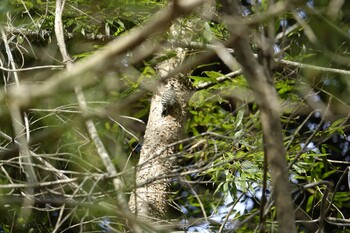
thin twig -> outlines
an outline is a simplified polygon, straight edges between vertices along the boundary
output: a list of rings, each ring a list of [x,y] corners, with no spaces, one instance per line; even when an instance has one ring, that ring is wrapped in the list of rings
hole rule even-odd
[[[20,72],[33,70],[44,69],[61,69],[65,67],[62,65],[44,65],[42,66],[37,66],[25,68],[21,68],[11,69],[1,66],[0,65],[0,70],[3,70],[9,72]]]
[[[13,128],[19,144],[19,151],[20,159],[19,157],[20,166],[24,165],[23,168],[24,172],[26,175],[27,182],[31,185],[38,182],[38,180],[33,167],[31,154],[29,147],[30,135],[29,122],[28,118],[26,114],[24,114],[24,119],[22,116],[20,106],[16,98],[10,98],[10,100],[8,101]],[[15,71],[16,65],[11,50],[9,46],[5,32],[1,29],[1,34],[5,47],[9,62],[11,66]],[[26,219],[30,217],[31,211],[30,206],[33,206],[34,202],[31,198],[27,198],[23,203],[22,213],[22,217]],[[10,81],[16,84],[14,85],[20,88],[19,78],[17,72],[13,72],[13,79],[15,79]],[[26,189],[30,196],[34,194],[33,188],[29,187]]]
[[[108,174],[117,176],[117,171],[102,141],[99,136],[96,128],[94,123],[91,119],[87,119],[85,123],[90,136],[105,167],[106,167]],[[61,0],[57,0],[56,3],[55,26],[55,32],[58,43],[59,48],[64,61],[67,63],[67,70],[69,71],[73,69],[73,65],[72,60],[68,54],[64,40],[62,19],[62,15],[64,4]],[[115,177],[113,180],[114,187],[117,194],[118,204],[124,212],[130,214],[131,212],[127,204],[128,203],[124,193],[124,183],[119,177]],[[82,112],[87,112],[87,104],[81,87],[76,85],[75,90],[79,105]],[[135,233],[142,233],[141,227],[133,221],[130,221],[130,225]]]

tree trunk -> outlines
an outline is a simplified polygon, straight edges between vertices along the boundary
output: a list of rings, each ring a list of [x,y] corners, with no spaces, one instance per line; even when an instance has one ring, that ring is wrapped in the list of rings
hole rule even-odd
[[[177,76],[164,80],[166,81],[160,81],[153,95],[148,122],[145,134],[139,162],[137,167],[136,184],[136,188],[130,197],[129,206],[136,214],[142,218],[150,218],[154,221],[165,217],[167,210],[167,199],[168,190],[171,179],[169,175],[176,160],[172,156],[176,150],[176,146],[170,146],[168,145],[179,140],[183,134],[183,127],[186,117],[186,110],[191,88],[187,78]],[[170,59],[164,62],[158,66],[160,80],[183,61],[184,54],[184,50],[178,50],[178,56]],[[176,103],[164,113],[162,102],[162,98],[169,89],[173,89],[176,96]]]

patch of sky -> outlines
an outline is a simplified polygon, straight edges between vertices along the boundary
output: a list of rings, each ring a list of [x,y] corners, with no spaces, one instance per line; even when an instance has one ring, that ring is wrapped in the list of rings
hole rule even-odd
[[[297,13],[300,18],[305,19],[307,18],[307,16],[306,12],[300,9],[297,9]]]
[[[324,130],[328,129],[331,125],[331,122],[327,121],[323,124],[322,129]]]
[[[311,131],[316,130],[317,126],[317,124],[315,123],[310,122],[306,124],[308,125],[307,126]]]
[[[317,102],[321,100],[320,96],[316,94],[312,94],[314,95],[310,95],[311,99],[315,102]]]
[[[307,5],[308,7],[313,8],[314,6],[314,1],[313,0],[309,0],[308,2],[307,0]]]
[[[343,146],[342,153],[343,157],[344,156],[348,153],[349,149],[349,142],[345,142]]]
[[[323,82],[324,84],[324,85],[328,86],[333,85],[337,85],[338,81],[332,78],[327,78],[329,77],[325,78]]]
[[[111,222],[109,218],[107,217],[103,217],[105,218],[102,218],[98,225],[99,225],[100,229],[101,227],[101,232],[105,233],[112,232],[109,226]]]
[[[320,118],[321,116],[321,115],[320,111],[315,111],[314,116],[316,118]]]
[[[275,54],[279,54],[281,51],[280,46],[276,44],[273,45],[274,52]]]
[[[297,176],[294,174],[290,174],[290,181],[294,184],[298,184],[299,182],[295,177]]]
[[[213,232],[208,229],[210,228],[209,223],[205,223],[197,226],[192,226],[187,229],[188,232],[199,232],[205,233],[209,233]]]
[[[242,10],[242,14],[243,16],[247,16],[251,14],[250,8],[249,10],[247,7],[243,7]]]
[[[288,22],[287,19],[283,18],[281,19],[280,20],[280,26],[283,27],[287,27],[288,26]]]
[[[320,153],[319,149],[317,148],[313,142],[310,142],[310,143],[306,145],[305,143],[300,143],[301,147],[306,149],[303,150],[305,151],[311,151],[316,153]]]

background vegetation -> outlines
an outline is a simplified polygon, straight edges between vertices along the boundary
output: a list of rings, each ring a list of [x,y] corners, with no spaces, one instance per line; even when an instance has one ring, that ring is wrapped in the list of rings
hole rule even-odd
[[[182,17],[177,21],[175,30],[186,30],[187,44],[171,40],[170,31],[156,28],[154,34],[133,47],[127,47],[115,56],[89,67],[82,71],[82,66],[108,48],[108,43],[126,37],[149,20],[154,20],[156,13],[168,5],[166,1],[100,1],[66,0],[62,15],[65,43],[72,62],[71,70],[66,73],[67,60],[62,59],[55,32],[56,2],[40,0],[2,0],[0,7],[0,28],[1,32],[0,51],[1,77],[0,106],[0,232],[128,232],[127,222],[132,218],[124,213],[118,192],[124,192],[127,198],[134,187],[134,169],[139,157],[148,118],[153,87],[157,84],[157,64],[174,56],[175,52],[169,52],[169,48],[181,47],[187,50],[188,60],[209,51],[214,55],[187,69],[194,88],[182,141],[176,144],[180,151],[174,155],[178,164],[168,173],[172,177],[169,220],[176,229],[203,232],[276,232],[278,227],[269,170],[266,164],[259,106],[254,99],[254,94],[234,59],[235,53],[227,45],[231,35],[228,24],[237,18],[224,18],[221,1],[194,9],[190,15]],[[350,232],[350,185],[349,84],[350,2],[338,0],[308,1],[247,1],[239,3],[251,47],[261,63],[266,46],[265,33],[273,26],[273,80],[279,99],[283,138],[298,232]],[[86,120],[92,120],[117,173],[111,173],[105,165],[85,124]],[[84,93],[86,106],[82,107],[77,98],[76,87],[81,87]],[[170,232],[170,228],[154,229],[144,221],[140,225],[152,231]],[[116,177],[125,183],[124,189],[118,190],[112,182]]]

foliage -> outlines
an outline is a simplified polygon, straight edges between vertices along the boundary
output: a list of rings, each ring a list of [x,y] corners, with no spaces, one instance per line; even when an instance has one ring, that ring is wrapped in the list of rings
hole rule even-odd
[[[60,91],[44,99],[36,100],[20,111],[29,118],[30,145],[38,178],[44,185],[34,188],[25,186],[27,177],[20,159],[16,142],[19,136],[13,131],[11,117],[13,113],[3,101],[0,116],[1,126],[0,156],[1,160],[0,189],[1,232],[99,231],[103,232],[124,231],[126,226],[121,212],[116,211],[116,194],[111,181],[83,124],[86,118],[95,120],[98,131],[123,179],[127,185],[126,191],[131,191],[134,184],[132,167],[138,159],[145,127],[141,121],[147,122],[150,94],[147,82],[156,83],[156,64],[174,55],[170,52],[165,56],[153,55],[134,65],[128,64],[130,53],[121,57],[124,67],[113,66],[108,70],[94,76],[95,84],[83,88],[91,115],[82,113],[73,91]],[[296,206],[302,209],[312,219],[317,219],[325,213],[323,207],[327,206],[326,217],[349,220],[349,181],[346,175],[349,171],[349,87],[348,74],[336,72],[346,70],[349,65],[349,3],[345,3],[338,15],[331,15],[331,1],[308,1],[308,4],[295,5],[291,11],[286,10],[272,18],[275,34],[284,34],[275,44],[276,59],[274,81],[281,103],[281,118],[293,197]],[[228,69],[218,56],[212,61],[195,66],[189,76],[195,86],[210,82],[214,84],[193,94],[185,128],[186,142],[181,143],[177,157],[180,170],[188,173],[173,178],[171,197],[177,207],[170,217],[190,224],[184,227],[193,230],[201,228],[218,232],[220,228],[233,229],[237,232],[254,232],[261,220],[257,214],[266,195],[267,201],[271,200],[273,189],[270,184],[268,170],[264,166],[264,146],[260,120],[260,111],[254,101],[253,95],[242,74],[219,82],[218,78],[228,74]],[[91,1],[73,0],[67,2],[63,15],[63,21],[69,51],[76,60],[90,58],[112,38],[123,36],[150,18],[165,5],[165,1],[146,0],[138,1]],[[32,1],[12,0],[1,3],[0,12],[7,12],[9,19],[1,18],[1,29],[6,32],[17,67],[28,67],[61,64],[53,32],[55,1]],[[200,52],[206,49],[204,45],[215,39],[226,41],[230,36],[224,24],[192,14],[186,20],[193,22],[199,33],[192,33],[191,42],[198,43]],[[46,71],[36,70],[19,73],[21,83],[44,83],[47,78],[61,71],[56,68]],[[242,1],[243,13],[253,19],[256,15],[268,13],[269,0],[255,6],[249,1]],[[251,32],[252,46],[258,55],[263,48],[259,35],[268,22],[260,21],[248,28]],[[275,207],[265,207],[268,211],[265,217],[265,230],[272,233],[275,228]],[[348,226],[330,220],[326,225],[326,232],[346,232]],[[14,85],[13,72],[2,70],[3,79],[1,85],[4,92],[9,85]],[[33,208],[27,208],[24,194],[34,190],[39,196],[34,198]],[[1,68],[10,67],[3,40],[1,43]],[[73,178],[77,187],[70,183],[54,184],[46,183],[56,181]],[[187,48],[191,55],[195,56],[198,48]],[[299,232],[308,232],[304,225],[298,224]],[[313,69],[302,68],[304,63],[314,65]],[[217,17],[221,17],[221,5],[217,4],[218,12]],[[299,66],[289,64],[288,61],[298,62]],[[163,40],[167,35],[162,35],[155,40]],[[320,68],[335,68],[326,72]],[[10,27],[15,28],[10,32],[5,31]],[[328,200],[323,198],[328,192]]]

